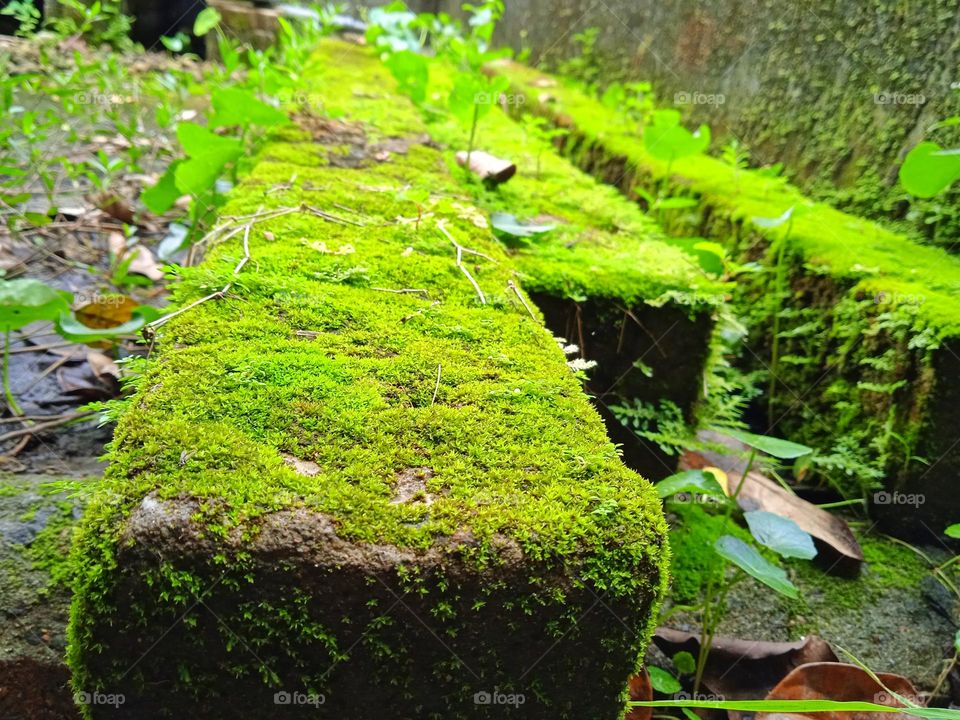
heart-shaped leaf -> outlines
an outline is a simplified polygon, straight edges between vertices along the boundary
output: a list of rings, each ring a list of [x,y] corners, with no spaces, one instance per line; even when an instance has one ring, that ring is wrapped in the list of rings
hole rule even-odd
[[[799,593],[796,587],[791,583],[783,569],[769,562],[754,548],[737,538],[729,535],[722,535],[714,544],[714,548],[721,557],[735,565],[748,574],[784,596],[794,599],[799,599]]]
[[[240,125],[238,126],[255,125],[263,127],[286,125],[291,122],[289,118],[284,112],[261,101],[253,93],[236,88],[223,88],[215,91],[212,96],[212,102],[215,112],[214,116],[210,120],[210,126],[215,127]]]
[[[788,460],[797,458],[812,453],[812,448],[785,440],[751,433],[735,429],[722,428],[719,432],[734,438],[755,449],[759,450],[779,459]]]
[[[197,37],[201,37],[205,35],[215,28],[221,22],[222,16],[216,8],[208,7],[200,11],[194,22],[193,32]]]
[[[655,487],[660,498],[666,498],[681,492],[702,494],[717,498],[724,499],[726,495],[721,485],[709,472],[702,470],[687,470],[671,476],[657,483]]]
[[[771,512],[765,511],[751,511],[744,514],[746,520],[751,533],[756,540],[763,545],[773,550],[783,557],[789,558],[812,559],[818,554],[810,535],[799,527],[794,521]]]

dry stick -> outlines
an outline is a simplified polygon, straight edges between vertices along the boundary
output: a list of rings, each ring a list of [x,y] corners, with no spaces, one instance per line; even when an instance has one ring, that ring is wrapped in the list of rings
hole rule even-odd
[[[441,231],[450,241],[456,249],[456,266],[460,269],[470,282],[477,294],[482,304],[486,304],[486,299],[480,287],[462,261],[463,253],[468,250],[460,245],[453,237],[446,228],[442,220],[437,222],[437,226]],[[467,251],[475,254],[490,259],[489,257],[474,251]]]
[[[10,349],[8,353],[12,354],[38,352],[73,346],[75,343],[65,342],[63,343],[57,343],[45,345],[29,346],[27,347]]]
[[[621,308],[627,317],[628,317],[642,329],[650,338],[655,346],[662,356],[666,357],[666,353],[659,343],[658,338],[646,328],[633,312],[628,309]]]
[[[63,416],[53,420],[15,431],[11,431],[0,436],[0,442],[4,442],[10,440],[22,437],[26,435],[32,435],[38,432],[60,426],[76,420],[93,416],[97,413],[91,412],[77,413],[67,416]]]
[[[68,362],[74,359],[76,351],[70,353],[61,357],[49,366],[33,380],[34,383],[38,382]]]
[[[312,206],[304,205],[306,210],[317,216],[332,222],[347,225],[352,225],[358,227],[363,227],[362,224],[352,220],[348,220],[331,214]]]
[[[512,280],[508,280],[508,289],[512,290],[533,320],[540,322],[533,311],[526,301],[516,284]]]
[[[222,289],[197,300],[182,308],[149,323],[144,326],[141,332],[146,339],[152,339],[156,329],[172,319],[204,303],[214,299],[223,299],[232,286],[236,277],[250,259],[249,244],[249,238],[253,223],[251,222],[243,226],[244,232],[243,246],[244,256],[238,263],[234,269],[232,278]]]
[[[376,287],[372,287],[371,290],[396,294],[421,294],[426,298],[428,298],[428,291],[424,289],[409,288],[395,289]]]
[[[30,416],[28,415],[13,417],[0,418],[0,424],[29,421],[48,421],[62,419],[74,415],[71,413],[69,414],[47,415]]]
[[[440,384],[442,368],[441,364],[438,364],[436,385],[434,391],[431,403],[431,405],[435,404]]]
[[[420,309],[409,315],[401,318],[401,323],[406,323],[416,317],[423,314],[428,310],[440,304],[440,301],[436,300],[437,301],[433,301],[429,307]]]

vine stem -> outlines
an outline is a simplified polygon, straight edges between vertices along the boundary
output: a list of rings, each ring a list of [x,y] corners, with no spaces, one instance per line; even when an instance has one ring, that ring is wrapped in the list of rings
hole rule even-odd
[[[3,386],[5,397],[8,407],[13,414],[17,416],[22,416],[23,412],[21,408],[14,398],[10,385],[9,378],[10,336],[10,329],[8,328],[5,332],[4,352],[3,361]]]

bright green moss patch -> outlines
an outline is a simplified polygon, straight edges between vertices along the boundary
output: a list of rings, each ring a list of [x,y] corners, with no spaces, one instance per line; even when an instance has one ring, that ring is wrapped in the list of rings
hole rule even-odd
[[[809,210],[796,218],[789,242],[808,264],[819,266],[851,287],[859,283],[865,292],[893,294],[911,286],[925,289],[918,319],[935,328],[941,337],[960,335],[960,312],[954,299],[960,290],[960,260],[943,250],[917,244],[870,221],[848,215],[821,204],[812,204],[796,189],[780,180],[752,171],[738,171],[718,159],[702,156],[678,160],[670,167],[646,153],[638,124],[573,86],[517,63],[498,63],[496,71],[504,74],[538,111],[566,119],[585,140],[583,152],[600,151],[608,157],[625,160],[619,171],[620,180],[636,180],[637,175],[652,177],[653,181],[682,186],[698,196],[711,212],[749,223],[752,217],[778,217],[791,207],[811,205]],[[771,240],[785,231],[785,227],[765,231],[754,226],[750,230]]]
[[[316,92],[325,92],[332,107],[351,98],[348,116],[388,127],[405,126],[404,135],[423,130],[445,147],[444,156],[454,177],[459,177],[478,205],[490,212],[503,212],[556,225],[556,230],[529,240],[514,242],[510,253],[529,290],[569,298],[591,297],[618,301],[630,306],[640,302],[662,302],[669,299],[697,311],[723,302],[724,286],[708,278],[691,255],[671,243],[652,220],[613,189],[601,184],[527,134],[504,113],[496,109],[483,117],[478,134],[478,147],[519,164],[518,175],[493,191],[468,178],[468,174],[455,164],[455,152],[466,149],[469,130],[444,113],[425,120],[421,112],[393,89],[397,85],[381,61],[367,49],[329,40],[320,49],[324,71],[314,78]],[[442,107],[452,84],[450,69],[438,60],[431,65],[431,103]]]

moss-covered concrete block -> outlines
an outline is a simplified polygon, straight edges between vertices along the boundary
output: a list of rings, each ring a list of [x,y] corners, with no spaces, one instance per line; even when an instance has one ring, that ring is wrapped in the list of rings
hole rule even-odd
[[[235,277],[245,232],[213,247],[200,267],[185,269],[174,299],[183,306],[233,280],[228,296],[195,306],[161,328],[157,358],[145,368],[117,428],[108,471],[88,510],[77,542],[69,656],[76,691],[104,700],[83,706],[91,717],[278,718],[310,713],[359,720],[389,715],[406,718],[499,717],[507,703],[529,718],[620,718],[626,679],[638,664],[666,584],[666,530],[658,499],[646,481],[624,467],[559,346],[521,289],[511,258],[490,234],[471,220],[480,213],[441,153],[399,119],[361,122],[338,111],[336,120],[301,109],[297,124],[270,143],[223,213],[240,227],[249,222],[249,261]],[[402,192],[407,186],[425,187],[436,201],[424,218]],[[343,107],[372,100],[342,97]]]
[[[770,420],[778,432],[817,447],[822,476],[849,496],[867,495],[879,517],[895,520],[888,527],[932,541],[960,512],[955,486],[960,449],[955,411],[957,347],[960,342],[960,308],[955,301],[960,284],[960,259],[938,248],[920,245],[884,227],[810,201],[782,179],[762,172],[736,169],[721,160],[705,156],[681,159],[669,165],[648,154],[635,121],[572,85],[519,64],[506,62],[490,69],[508,76],[516,93],[526,99],[525,108],[543,114],[570,131],[563,149],[582,167],[634,199],[636,187],[699,198],[699,211],[678,219],[670,229],[680,236],[699,235],[723,242],[736,258],[773,265],[777,241],[785,238],[788,289],[780,314],[780,362],[775,370],[777,394]],[[770,298],[775,289],[775,272],[742,274],[736,289],[736,302],[751,327],[746,362],[758,369],[770,371],[773,321]],[[771,229],[754,223],[752,218],[776,218],[792,207],[799,208],[792,222]]]
[[[639,401],[654,409],[666,404],[691,423],[703,394],[703,380],[718,315],[729,294],[729,286],[708,278],[692,254],[664,234],[656,222],[611,187],[597,181],[497,108],[482,118],[476,139],[479,146],[517,163],[519,172],[507,183],[491,188],[473,180],[455,163],[456,152],[467,147],[470,129],[444,113],[425,114],[397,91],[395,81],[372,50],[333,40],[325,42],[318,53],[318,68],[300,97],[321,100],[325,106],[377,124],[424,133],[440,146],[451,174],[484,212],[472,220],[487,225],[487,213],[502,213],[553,225],[553,230],[530,240],[500,236],[512,262],[553,333],[575,346],[578,358],[596,363],[584,384],[604,418],[609,435],[621,447],[626,465],[654,479],[673,473],[677,461],[656,445],[642,440],[615,417],[608,407]],[[453,84],[454,70],[437,58],[430,65],[430,103],[442,107]]]

